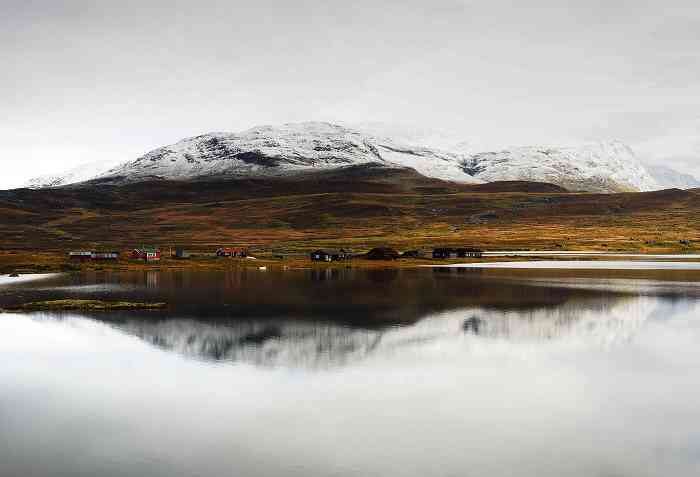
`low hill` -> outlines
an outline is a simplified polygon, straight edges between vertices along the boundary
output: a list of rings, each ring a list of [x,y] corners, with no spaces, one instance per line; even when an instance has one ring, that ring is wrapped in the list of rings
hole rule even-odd
[[[655,250],[675,249],[700,240],[700,202],[697,193],[675,189],[655,192],[610,194],[569,193],[558,187],[545,184],[514,182],[471,185],[426,178],[411,169],[364,165],[342,171],[321,171],[311,180],[288,177],[219,180],[138,182],[118,186],[95,182],[86,185],[37,190],[23,189],[0,191],[0,247],[6,250],[35,249],[62,250],[85,247],[127,248],[142,243],[161,245],[183,244],[193,249],[209,250],[223,244],[241,244],[268,249],[303,250],[318,246],[344,246],[364,251],[381,244],[400,249],[462,243],[489,249],[530,248],[650,249]]]

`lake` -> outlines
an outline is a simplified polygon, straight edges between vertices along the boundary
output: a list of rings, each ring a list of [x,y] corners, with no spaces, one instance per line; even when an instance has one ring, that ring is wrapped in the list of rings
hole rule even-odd
[[[645,269],[638,266],[596,269],[446,268],[367,270],[352,268],[293,270],[233,269],[225,272],[155,271],[132,273],[99,272],[45,277],[37,281],[1,282],[0,306],[59,298],[125,299],[168,302],[167,310],[94,314],[72,313],[0,314],[0,476],[407,476],[574,476],[629,477],[699,475],[700,467],[700,271],[684,268]]]

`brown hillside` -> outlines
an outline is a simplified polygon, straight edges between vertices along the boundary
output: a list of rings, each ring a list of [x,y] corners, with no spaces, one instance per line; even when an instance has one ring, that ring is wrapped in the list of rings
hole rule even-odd
[[[179,182],[158,181],[118,186],[93,184],[87,187],[66,187],[57,189],[0,191],[0,245],[4,250],[45,248],[52,251],[80,247],[129,247],[137,243],[184,244],[195,249],[210,249],[221,244],[244,244],[255,247],[305,250],[313,246],[346,246],[364,250],[383,244],[400,249],[459,243],[489,248],[584,248],[606,250],[684,250],[700,239],[699,200],[697,193],[675,189],[648,193],[598,194],[570,194],[553,185],[516,182],[479,185],[465,185],[424,178],[410,169],[357,167],[341,173],[331,172],[314,176],[262,179]]]

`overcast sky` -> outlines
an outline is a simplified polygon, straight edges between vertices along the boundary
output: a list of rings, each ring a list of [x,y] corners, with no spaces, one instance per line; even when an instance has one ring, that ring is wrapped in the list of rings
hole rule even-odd
[[[130,160],[153,148],[208,131],[237,131],[256,125],[311,120],[384,123],[447,131],[486,149],[520,145],[574,145],[585,142],[618,139],[630,144],[642,157],[700,175],[700,1],[498,1],[261,0],[249,1],[121,1],[0,0],[0,187],[15,185],[34,175],[60,171],[77,164],[104,159]]]

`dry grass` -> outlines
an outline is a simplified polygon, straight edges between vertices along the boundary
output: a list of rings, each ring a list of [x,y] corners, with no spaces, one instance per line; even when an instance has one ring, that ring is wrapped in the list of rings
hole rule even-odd
[[[5,309],[7,311],[69,311],[73,310],[88,311],[113,311],[136,310],[154,310],[166,308],[166,303],[154,303],[115,301],[69,299],[62,299],[56,300],[32,302],[10,307]]]
[[[570,194],[542,186],[522,185],[529,192],[503,191],[504,187],[491,186],[485,193],[431,180],[429,191],[420,180],[410,187],[372,183],[287,183],[244,181],[203,185],[186,183],[145,185],[99,190],[63,189],[48,191],[10,191],[0,195],[0,271],[30,269],[38,271],[76,266],[65,261],[64,252],[73,249],[108,249],[127,250],[141,244],[158,245],[165,251],[180,245],[195,253],[210,253],[222,245],[247,246],[255,254],[265,258],[274,254],[305,254],[314,248],[343,247],[360,253],[376,246],[389,246],[402,250],[449,245],[473,246],[489,250],[523,249],[664,252],[695,252],[700,239],[700,197],[696,192],[674,190],[650,193],[604,194]],[[164,261],[158,267],[217,267],[230,266],[203,258],[184,263]],[[126,261],[115,264],[91,264],[78,267],[151,267]],[[310,266],[304,257],[296,265]]]

